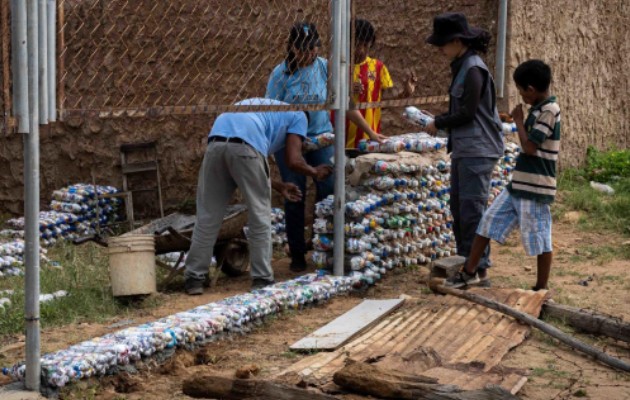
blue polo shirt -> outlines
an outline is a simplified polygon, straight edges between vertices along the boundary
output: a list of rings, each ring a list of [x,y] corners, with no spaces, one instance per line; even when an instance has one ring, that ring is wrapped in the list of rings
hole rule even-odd
[[[326,59],[318,57],[313,64],[299,69],[292,74],[287,73],[286,61],[276,66],[270,76],[265,97],[281,101],[292,104],[325,104],[327,97],[328,63]],[[310,121],[308,125],[308,136],[314,136],[326,132],[332,132],[332,125],[328,111],[324,110],[320,111],[309,111]]]
[[[223,113],[217,118],[210,132],[209,137],[216,136],[231,138],[240,138],[264,155],[268,156],[280,150],[285,146],[286,137],[289,132],[306,138],[307,128],[307,119],[305,113],[300,111],[296,112],[291,111],[281,112],[259,112]],[[269,99],[253,98],[236,103],[236,105],[286,105],[286,103]]]

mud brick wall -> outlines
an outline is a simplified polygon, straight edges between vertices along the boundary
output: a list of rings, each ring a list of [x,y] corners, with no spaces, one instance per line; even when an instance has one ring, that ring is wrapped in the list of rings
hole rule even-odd
[[[552,64],[555,71],[554,92],[558,95],[564,116],[562,165],[574,165],[583,160],[587,145],[601,147],[628,147],[628,80],[623,67],[630,65],[628,31],[624,25],[628,20],[630,3],[623,0],[600,2],[584,2],[540,0],[534,3],[521,0],[513,0],[510,9],[510,34],[508,46],[507,100],[499,107],[505,112],[519,100],[511,81],[511,73],[520,61],[533,57],[543,58]],[[94,117],[70,118],[42,132],[41,155],[42,206],[46,206],[53,190],[70,183],[90,180],[93,173],[100,184],[122,185],[118,148],[121,143],[158,140],[165,207],[172,209],[194,198],[198,171],[205,148],[205,139],[215,115],[201,116],[170,116],[155,118],[124,118],[102,119]],[[426,0],[367,0],[354,3],[357,16],[371,20],[377,28],[377,44],[371,54],[387,63],[395,83],[402,84],[411,69],[419,76],[417,95],[437,95],[445,93],[450,80],[449,63],[434,49],[424,43],[432,28],[432,16],[444,11],[461,11],[468,14],[471,24],[490,30],[496,38],[498,0],[456,0],[441,2]],[[275,0],[264,3],[275,10],[262,13],[264,29],[273,32],[261,43],[246,42],[236,34],[221,34],[220,47],[225,53],[244,52],[257,61],[254,79],[244,88],[232,80],[251,71],[241,65],[213,65],[208,67],[225,71],[236,78],[200,91],[214,90],[219,98],[234,99],[262,95],[270,70],[283,59],[287,29],[297,18],[316,18],[326,46],[329,39],[327,19],[320,15],[329,13],[319,0],[316,8],[306,0]],[[20,214],[23,208],[22,137],[12,133],[0,140],[0,212]],[[414,129],[400,118],[401,108],[393,108],[384,112],[383,130],[385,134],[398,134]],[[107,52],[93,54],[85,63],[93,70],[104,64],[114,75],[123,76],[130,63],[113,63]],[[86,6],[81,18],[96,25],[102,13],[88,12],[95,4],[106,4],[89,0],[68,2],[72,7]],[[66,96],[81,96],[81,89],[105,83],[85,73],[85,81],[65,88]],[[179,78],[187,72],[174,63],[159,63],[160,75]],[[147,42],[120,42],[130,54],[142,55]],[[495,55],[493,46],[484,58],[494,72]],[[147,19],[146,32],[154,32],[161,19]],[[255,15],[245,18],[248,29],[258,29]],[[68,73],[83,80],[75,69],[81,64],[66,64]],[[211,0],[228,9],[235,3],[227,0]],[[149,195],[145,199],[139,198],[138,203],[153,208]],[[221,29],[235,29],[236,24],[226,22]],[[89,50],[89,40],[74,44]],[[435,112],[444,111],[445,105],[428,108]],[[218,44],[203,44],[214,51]],[[77,26],[78,21],[67,21],[68,26]],[[144,64],[157,65],[148,58]],[[75,53],[81,49],[69,46]],[[238,17],[231,14],[228,22]]]
[[[628,148],[630,144],[630,105],[628,64],[630,66],[630,32],[627,27],[630,17],[630,2],[625,0],[589,1],[555,0],[539,0],[535,1],[513,0],[510,4],[510,28],[508,69],[506,73],[510,106],[518,104],[520,99],[511,79],[512,73],[519,63],[531,58],[539,58],[550,64],[554,73],[553,93],[557,95],[562,111],[562,132],[561,167],[575,166],[584,161],[587,147],[594,146],[601,149],[616,148]]]

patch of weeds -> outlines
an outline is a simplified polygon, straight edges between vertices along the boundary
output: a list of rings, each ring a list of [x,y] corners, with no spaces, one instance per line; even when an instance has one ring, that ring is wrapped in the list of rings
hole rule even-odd
[[[296,352],[290,351],[286,351],[281,353],[280,352],[280,356],[288,359],[294,359],[298,357],[298,355]]]
[[[597,280],[601,283],[606,283],[621,284],[625,281],[624,277],[615,275],[604,275],[602,276],[597,276]]]
[[[585,389],[581,388],[577,390],[573,393],[574,398],[575,397],[581,398],[588,397],[587,391]]]
[[[558,186],[561,193],[559,205],[555,206],[559,211],[572,210],[585,212],[579,223],[582,228],[613,230],[630,236],[630,160],[630,150],[602,152],[589,148],[586,167],[579,169],[571,169],[563,171],[558,180]],[[599,192],[591,188],[589,181],[605,182],[614,188],[615,194],[610,196]]]
[[[574,270],[568,270],[564,268],[557,268],[552,270],[554,275],[559,277],[568,276],[574,276],[576,277],[581,276],[583,275]]]
[[[107,253],[105,249],[90,243],[82,246],[76,246],[69,243],[62,243],[48,250],[48,258],[59,262],[61,269],[47,267],[42,264],[40,275],[41,294],[46,294],[64,290],[68,292],[68,296],[59,298],[40,305],[40,315],[43,328],[82,322],[103,322],[113,317],[128,318],[132,312],[140,308],[154,308],[162,301],[160,296],[150,297],[142,301],[126,304],[117,300],[112,296],[109,278]],[[24,328],[24,277],[10,277],[2,281],[0,289],[11,288],[16,291],[9,297],[13,305],[6,308],[0,319],[0,336],[21,332]]]
[[[559,378],[567,378],[570,374],[566,371],[558,370],[555,364],[552,363],[547,365],[547,367],[537,367],[532,370],[532,375],[538,377],[548,377],[556,379]]]

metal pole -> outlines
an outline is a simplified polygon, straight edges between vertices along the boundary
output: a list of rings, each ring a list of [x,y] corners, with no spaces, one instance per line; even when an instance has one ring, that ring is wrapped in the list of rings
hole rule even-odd
[[[496,79],[498,91],[498,98],[504,98],[505,78],[505,69],[507,29],[508,0],[501,0],[499,8],[498,38],[497,42],[496,63]]]
[[[39,89],[38,74],[39,70],[38,53],[38,0],[27,0],[28,76],[29,121],[30,132],[24,135],[24,163],[25,199],[25,299],[26,349],[26,374],[25,385],[28,390],[38,391],[40,387],[41,366],[40,361],[40,313],[39,294],[40,290],[39,269],[40,265],[39,250],[39,139]]]
[[[335,31],[336,35],[333,39],[333,45],[338,47],[333,68],[337,68],[336,74],[338,81],[338,108],[335,113],[335,175],[334,194],[335,198],[334,205],[334,237],[333,270],[335,275],[340,276],[344,275],[344,254],[345,240],[344,236],[345,218],[345,158],[346,112],[348,107],[349,79],[348,53],[349,49],[348,40],[349,25],[348,6],[348,0],[335,0]]]
[[[39,75],[39,124],[48,124],[48,98],[49,94],[48,89],[48,39],[47,41],[48,32],[47,21],[48,23],[47,12],[47,0],[39,0],[38,9],[38,36],[39,34],[38,49]]]
[[[12,63],[13,89],[13,104],[14,108],[13,112],[17,120],[18,126],[18,133],[25,133],[29,132],[29,113],[28,86],[27,29],[27,10],[26,3],[22,0],[13,0],[11,3],[11,11],[12,21],[11,25],[12,47],[13,58]]]
[[[48,118],[49,122],[56,122],[56,11],[57,9],[56,0],[47,0],[47,6],[48,10],[47,15],[48,19],[47,23],[48,45],[47,51],[48,81]]]

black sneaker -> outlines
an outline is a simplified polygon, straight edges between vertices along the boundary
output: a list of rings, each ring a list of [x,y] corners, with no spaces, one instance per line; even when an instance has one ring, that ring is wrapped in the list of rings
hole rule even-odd
[[[307,268],[307,264],[304,255],[301,256],[293,258],[292,259],[290,266],[290,270],[293,272],[302,272],[306,270]]]
[[[484,288],[488,288],[492,287],[492,284],[490,278],[488,277],[487,270],[483,270],[479,272],[478,271],[479,282],[478,286]]]
[[[270,285],[276,284],[274,280],[270,280],[259,278],[254,278],[252,282],[252,290],[256,290],[264,288]]]
[[[479,284],[480,282],[479,275],[475,272],[473,275],[469,274],[464,270],[462,270],[453,277],[449,278],[445,281],[444,286],[457,289],[458,288]]]
[[[204,293],[204,287],[205,279],[201,279],[187,278],[185,281],[185,290],[188,295],[200,295]]]

